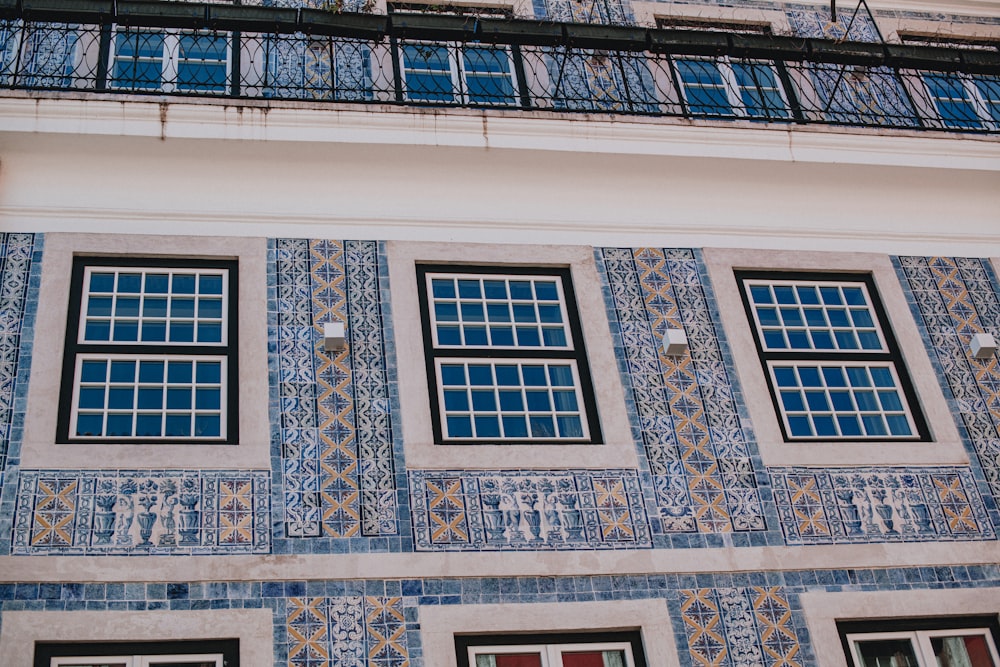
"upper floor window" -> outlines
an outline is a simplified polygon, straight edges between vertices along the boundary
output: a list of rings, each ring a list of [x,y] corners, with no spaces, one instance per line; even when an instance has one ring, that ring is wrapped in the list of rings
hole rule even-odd
[[[116,34],[111,84],[114,88],[141,91],[226,93],[229,77],[230,48],[229,39],[225,33],[168,29],[159,30],[120,28]]]
[[[518,103],[518,85],[510,47],[474,42],[461,44],[449,42],[429,42],[401,40],[398,47],[401,77],[406,99],[410,101],[485,106],[510,106]],[[393,15],[418,12],[472,17],[483,16],[511,17],[510,6],[486,6],[440,5],[417,3],[396,3],[389,6]]]
[[[1000,129],[1000,77],[993,75],[977,75],[953,72],[937,72],[921,71],[918,76],[924,91],[918,91],[918,97],[928,101],[939,122],[946,127],[956,129],[989,130]],[[944,35],[928,35],[903,33],[899,35],[905,43],[927,46],[993,51],[997,51],[1000,45],[996,40],[981,39]]]
[[[755,338],[786,440],[886,440],[919,439],[927,436],[895,342],[869,276],[847,275],[737,272],[745,304],[754,329]]]
[[[61,395],[59,436],[61,442],[236,442],[236,416],[235,392],[237,372],[236,341],[236,261],[139,261],[122,259],[78,257],[74,261]]]
[[[511,56],[508,48],[475,43],[461,45],[453,44],[437,44],[418,42],[401,42],[400,47],[401,71],[407,99],[411,101],[462,104],[477,106],[509,106],[517,103],[516,84]]]
[[[958,617],[951,619],[915,619],[879,622],[870,620],[838,623],[845,649],[853,667],[999,667],[1000,663],[996,645],[997,617]]]
[[[418,277],[436,441],[447,443],[593,443],[601,442],[588,368],[568,270],[536,270],[419,265]]]
[[[694,115],[747,117],[752,118],[789,118],[788,108],[775,66],[769,62],[757,60],[737,60],[726,57],[709,58],[687,57],[674,59],[677,75],[689,112]]]

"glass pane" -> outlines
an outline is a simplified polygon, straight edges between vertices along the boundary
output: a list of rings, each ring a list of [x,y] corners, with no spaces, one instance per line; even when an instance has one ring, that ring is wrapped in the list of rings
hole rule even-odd
[[[931,644],[940,667],[996,667],[989,650],[986,637],[982,635],[969,635],[965,636],[945,637],[935,637],[931,639]]]
[[[919,667],[913,645],[910,639],[887,639],[881,640],[859,641],[855,643],[863,667]]]

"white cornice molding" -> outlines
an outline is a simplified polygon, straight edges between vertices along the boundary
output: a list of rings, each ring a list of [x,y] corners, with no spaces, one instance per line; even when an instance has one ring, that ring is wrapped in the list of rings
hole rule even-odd
[[[853,227],[846,222],[836,228],[795,226],[791,228],[779,219],[773,227],[735,223],[699,221],[695,226],[685,217],[672,222],[665,220],[586,220],[570,215],[563,219],[481,217],[469,218],[442,214],[434,217],[366,216],[334,210],[318,213],[288,212],[204,211],[16,206],[0,206],[0,228],[9,231],[89,232],[123,234],[147,233],[151,230],[167,228],[174,234],[194,235],[320,237],[335,232],[345,238],[361,237],[388,240],[442,240],[468,242],[503,242],[560,243],[583,239],[593,246],[627,244],[662,244],[697,247],[720,247],[775,248],[813,250],[820,246],[827,250],[884,252],[894,254],[925,253],[979,256],[1000,253],[1000,228],[990,233],[963,232],[946,226],[935,232],[897,231],[876,228],[862,219]]]
[[[161,581],[374,579],[456,577],[531,576],[566,576],[652,574],[722,573],[872,568],[870,569],[965,565],[990,565],[996,563],[996,541],[817,546],[639,550],[623,551],[384,553],[310,555],[179,556],[155,558],[103,556],[0,556],[0,582],[77,580],[82,577],[91,582]]]
[[[0,98],[0,138],[9,143],[21,136],[39,140],[45,135],[63,136],[154,138],[161,139],[455,147],[727,159],[896,166],[926,168],[1000,171],[1000,137],[821,126],[698,121],[585,114],[405,108],[383,105],[366,107],[335,105],[318,108],[315,104],[243,102],[236,104],[166,99],[101,99],[72,96],[23,96],[10,94]]]

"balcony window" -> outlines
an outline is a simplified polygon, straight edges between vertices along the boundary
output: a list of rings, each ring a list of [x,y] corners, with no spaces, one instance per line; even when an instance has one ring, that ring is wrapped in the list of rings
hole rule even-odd
[[[401,66],[406,96],[409,101],[461,104],[476,106],[507,106],[517,104],[516,87],[510,54],[507,48],[483,45],[473,43],[464,45],[405,42],[400,45]]]
[[[775,67],[764,61],[737,61],[726,58],[677,58],[674,62],[679,80],[689,112],[693,115],[720,116],[733,116],[755,118],[788,118],[789,112]]]
[[[138,91],[215,93],[224,94],[227,90],[229,75],[230,46],[228,36],[220,33],[170,30],[139,30],[122,28],[116,33],[112,82],[113,88]]]

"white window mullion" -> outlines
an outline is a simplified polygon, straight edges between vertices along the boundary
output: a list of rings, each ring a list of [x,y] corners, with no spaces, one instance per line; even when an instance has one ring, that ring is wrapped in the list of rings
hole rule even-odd
[[[730,106],[734,114],[738,116],[746,116],[747,112],[741,96],[741,90],[739,84],[728,57],[721,57],[716,61],[716,65],[722,79]]]

